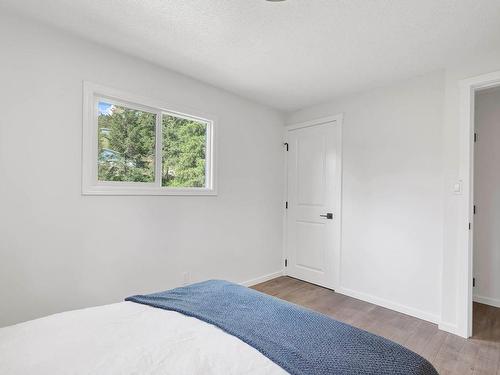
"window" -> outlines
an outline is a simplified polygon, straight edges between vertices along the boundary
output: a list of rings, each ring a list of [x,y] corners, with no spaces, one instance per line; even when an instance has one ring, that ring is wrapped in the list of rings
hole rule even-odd
[[[98,176],[98,181],[143,182],[155,182],[155,140],[156,114],[141,110],[134,109],[125,105],[113,104],[110,100],[100,99],[97,104],[98,111],[97,116],[98,152],[97,156]]]
[[[150,195],[211,195],[216,194],[214,180],[214,122],[202,116],[178,112],[148,100],[138,98],[126,93],[84,82],[84,95],[83,194]]]

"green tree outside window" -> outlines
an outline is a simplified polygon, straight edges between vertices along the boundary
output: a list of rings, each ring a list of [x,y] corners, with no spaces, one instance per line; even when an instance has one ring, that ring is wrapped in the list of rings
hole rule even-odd
[[[98,105],[98,181],[145,182],[150,183],[155,181],[155,140],[156,114],[111,104],[101,101]],[[162,116],[161,183],[163,187],[181,188],[206,187],[206,163],[207,123],[164,114]]]

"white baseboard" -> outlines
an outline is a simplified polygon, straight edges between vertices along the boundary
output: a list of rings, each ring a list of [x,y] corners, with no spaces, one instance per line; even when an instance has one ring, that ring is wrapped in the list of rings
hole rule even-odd
[[[342,294],[367,302],[402,313],[408,315],[424,320],[437,324],[440,320],[438,316],[434,314],[423,311],[410,307],[381,298],[364,293],[341,287],[336,289],[335,291]]]
[[[473,298],[474,302],[476,302],[500,308],[500,299],[496,299],[494,298],[476,295],[474,295]]]
[[[283,270],[282,270],[256,278],[240,283],[241,285],[249,287],[278,277],[283,275]]]
[[[441,321],[438,315],[426,312],[381,298],[364,293],[341,287],[334,290],[338,293],[383,307],[433,323],[438,325],[439,329],[456,335],[461,336],[456,325]],[[278,277],[286,274],[285,270],[282,270],[240,283],[241,285],[249,287]],[[500,301],[483,297],[475,296],[474,301],[500,307]],[[499,305],[491,303],[492,300]],[[487,300],[490,302],[483,302]]]

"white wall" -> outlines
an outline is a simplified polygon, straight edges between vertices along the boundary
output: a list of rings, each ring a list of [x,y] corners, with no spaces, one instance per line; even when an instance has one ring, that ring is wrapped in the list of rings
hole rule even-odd
[[[282,176],[282,116],[276,112],[217,89],[142,61],[2,12],[0,16],[0,109],[0,326],[64,310],[114,302],[134,293],[160,291],[182,283],[182,272],[190,271],[194,281],[214,277],[241,282],[281,270]],[[84,79],[144,96],[215,114],[218,119],[219,196],[214,197],[130,196],[81,196],[82,84]]]
[[[476,96],[475,107],[475,129],[479,137],[475,147],[474,170],[474,202],[477,209],[474,218],[474,276],[476,280],[474,291],[474,297],[476,301],[500,307],[500,232],[497,228],[500,228],[500,175],[499,171],[500,161],[500,87],[480,92]]]
[[[439,71],[391,86],[344,98],[297,112],[289,116],[287,123],[294,123],[341,113],[345,114],[343,132],[343,197],[341,287],[342,292],[398,310],[433,321],[439,321],[440,299],[441,263],[443,240],[443,145],[442,132],[445,71]]]

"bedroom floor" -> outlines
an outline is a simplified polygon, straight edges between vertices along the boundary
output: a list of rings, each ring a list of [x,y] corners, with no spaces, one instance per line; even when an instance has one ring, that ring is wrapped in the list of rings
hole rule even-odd
[[[339,320],[399,343],[423,356],[433,364],[441,375],[454,374],[465,374],[500,375],[500,309],[481,304],[474,303],[474,337],[467,340],[446,332],[438,330],[437,325],[362,301],[336,293],[330,290],[292,278],[283,276],[257,285],[252,288],[260,291],[323,313]]]

